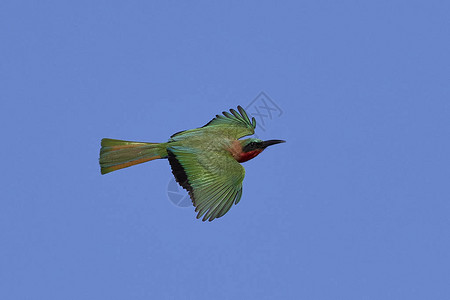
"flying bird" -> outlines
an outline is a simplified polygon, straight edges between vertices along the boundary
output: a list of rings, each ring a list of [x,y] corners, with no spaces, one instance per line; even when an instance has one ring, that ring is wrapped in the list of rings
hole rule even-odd
[[[197,219],[202,218],[202,221],[211,221],[222,216],[227,213],[233,204],[237,204],[240,200],[242,195],[242,184],[246,170],[240,164],[255,157],[269,146],[285,142],[281,140],[270,140],[264,141],[255,138],[239,139],[245,136],[253,135],[256,125],[255,117],[250,120],[243,107],[238,106],[237,111],[233,109],[217,116],[202,127],[174,133],[166,143],[158,143],[136,142],[105,138],[101,140],[100,161],[101,175],[127,167],[157,159],[168,159],[175,179],[188,192],[197,213]]]

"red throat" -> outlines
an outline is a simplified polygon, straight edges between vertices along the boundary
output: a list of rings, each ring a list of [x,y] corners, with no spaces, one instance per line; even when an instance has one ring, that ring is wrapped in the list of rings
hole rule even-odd
[[[263,151],[259,149],[258,149],[256,150],[255,150],[247,152],[241,152],[238,159],[236,160],[240,163],[245,162],[255,157]]]

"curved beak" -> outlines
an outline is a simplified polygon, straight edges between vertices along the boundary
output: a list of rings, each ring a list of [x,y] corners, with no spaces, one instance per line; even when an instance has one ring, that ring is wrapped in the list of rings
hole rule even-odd
[[[262,149],[264,149],[269,146],[281,143],[285,143],[287,141],[281,140],[270,140],[266,141],[263,141],[262,144]]]

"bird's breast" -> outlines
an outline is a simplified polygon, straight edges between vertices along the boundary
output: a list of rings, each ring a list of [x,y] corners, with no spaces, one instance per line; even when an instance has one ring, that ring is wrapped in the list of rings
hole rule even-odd
[[[247,152],[242,152],[237,160],[240,163],[245,162],[255,157],[263,151],[259,149],[258,149],[256,150],[255,150]]]

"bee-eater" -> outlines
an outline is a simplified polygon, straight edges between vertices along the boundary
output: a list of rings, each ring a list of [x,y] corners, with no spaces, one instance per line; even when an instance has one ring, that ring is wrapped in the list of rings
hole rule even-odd
[[[251,121],[242,106],[237,106],[238,112],[234,109],[219,115],[202,127],[179,132],[172,135],[167,143],[152,143],[128,141],[104,138],[101,142],[100,158],[101,174],[105,174],[123,168],[157,159],[168,159],[175,179],[189,194],[199,218],[203,216],[202,221],[211,221],[224,215],[231,207],[233,203],[237,204],[240,200],[242,193],[242,184],[246,170],[239,164],[258,156],[267,146],[285,142],[281,140],[272,140],[264,141],[254,138],[239,140],[243,137],[254,134],[256,124],[255,117]]]

